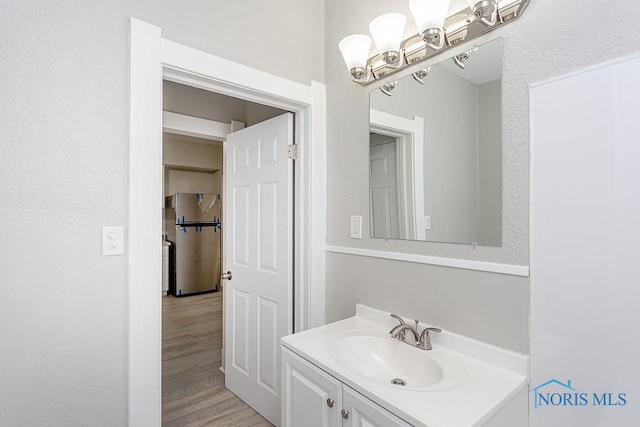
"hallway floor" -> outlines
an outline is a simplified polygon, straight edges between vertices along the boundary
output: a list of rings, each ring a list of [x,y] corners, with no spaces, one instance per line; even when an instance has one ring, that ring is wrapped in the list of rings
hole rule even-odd
[[[222,332],[222,292],[179,298],[171,296],[163,297],[163,322],[162,423],[163,427],[197,427],[214,426],[271,427],[272,425],[224,387],[224,375],[219,369],[221,362]]]

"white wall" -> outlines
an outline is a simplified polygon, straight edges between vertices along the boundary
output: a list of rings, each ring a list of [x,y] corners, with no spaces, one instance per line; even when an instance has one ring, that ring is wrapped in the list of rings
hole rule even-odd
[[[638,112],[640,108],[640,57],[544,84],[532,88],[532,179],[531,183],[532,245],[532,293],[531,339],[532,389],[554,379],[566,384],[570,380],[573,388],[584,400],[573,399],[574,405],[564,405],[556,397],[549,406],[541,398],[531,411],[531,426],[600,427],[637,425],[640,418],[640,404],[637,400],[640,374],[640,344],[638,340],[638,302],[640,298],[640,271],[637,267],[640,235],[640,156]],[[571,397],[574,392],[555,383],[539,389],[542,395],[568,392]],[[601,404],[606,393],[612,393],[607,406]]]
[[[124,426],[127,422],[127,354],[128,292],[126,256],[100,257],[101,225],[128,225],[128,57],[129,17],[133,16],[162,27],[164,37],[306,84],[311,80],[324,81],[323,36],[323,2],[290,0],[214,2],[201,0],[186,2],[173,0],[89,1],[1,0],[0,5],[0,112],[2,151],[0,155],[0,215],[9,223],[0,230],[0,299],[4,302],[0,314],[0,379],[0,424],[11,426],[57,425],[72,426]]]
[[[500,37],[504,38],[502,183],[503,219],[502,248],[431,243],[370,239],[354,240],[349,238],[349,215],[363,215],[363,229],[367,229],[368,207],[368,98],[371,87],[362,87],[351,82],[337,46],[340,39],[352,33],[367,33],[369,22],[380,14],[395,11],[410,15],[407,2],[376,0],[326,0],[326,43],[328,204],[327,240],[330,245],[394,251],[435,256],[461,258],[519,265],[529,265],[528,214],[529,133],[528,124],[528,84],[605,60],[637,51],[640,44],[640,35],[630,23],[640,19],[640,4],[634,0],[622,0],[609,9],[594,1],[575,1],[533,0],[522,18],[473,42],[479,44]],[[434,316],[441,327],[520,351],[528,352],[528,280],[520,277],[466,271],[394,261],[381,262],[377,259],[331,253],[327,259],[327,319],[337,319],[352,315],[352,305],[359,301],[388,311],[402,311],[408,315],[433,321]],[[467,49],[470,44],[463,44],[451,53]],[[479,295],[477,305],[470,300]],[[415,70],[401,72],[399,77]]]

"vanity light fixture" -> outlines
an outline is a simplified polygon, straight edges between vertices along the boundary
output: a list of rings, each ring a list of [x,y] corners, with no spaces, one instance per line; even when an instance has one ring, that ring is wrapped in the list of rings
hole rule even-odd
[[[445,40],[444,25],[451,0],[410,0],[409,5],[410,9],[420,35],[427,46],[439,51],[444,45]]]
[[[339,44],[345,63],[354,82],[366,85],[432,57],[457,45],[494,30],[520,17],[531,0],[467,0],[468,6],[462,10],[450,12],[450,0],[409,0],[409,6],[419,33],[402,40],[406,19],[401,13],[390,13],[379,16],[370,23],[369,28],[378,52],[370,57],[371,39],[366,35],[358,34],[345,37]],[[468,51],[458,55],[456,63],[463,68],[464,60],[460,60]],[[418,78],[424,69],[413,74],[415,79],[420,82],[424,77]]]
[[[462,69],[465,69],[465,65],[464,62],[469,59],[471,52],[477,51],[479,47],[475,46],[471,49],[453,57],[452,59],[456,65]]]
[[[370,22],[369,29],[378,50],[381,53],[382,59],[387,66],[391,67],[395,67],[402,64],[400,57],[400,49],[407,17],[399,13],[390,13],[379,16]]]
[[[475,17],[485,24],[489,26],[493,26],[497,23],[498,7],[498,2],[495,0],[468,0],[469,6]]]
[[[381,92],[388,96],[392,96],[392,90],[396,87],[397,81],[391,81],[386,83],[381,87],[380,88]]]
[[[420,70],[416,72],[412,73],[413,78],[420,84],[424,84],[424,78],[428,75],[431,70],[431,66]]]
[[[342,54],[348,69],[349,69],[352,76],[356,81],[365,77],[368,57],[371,44],[371,40],[368,36],[361,34],[356,34],[343,38],[339,44],[339,48]]]

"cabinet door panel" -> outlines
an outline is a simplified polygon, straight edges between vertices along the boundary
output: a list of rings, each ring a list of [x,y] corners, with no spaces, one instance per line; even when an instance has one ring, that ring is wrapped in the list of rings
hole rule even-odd
[[[282,427],[337,427],[342,425],[342,420],[340,415],[342,387],[341,383],[334,378],[300,358],[288,350],[282,347],[282,370],[283,374],[282,389],[282,409],[281,417]],[[333,402],[332,407],[327,403],[329,398]]]
[[[345,427],[410,427],[412,426],[375,403],[347,386],[343,386],[343,403],[342,407],[349,412],[348,418],[344,419],[342,426]]]

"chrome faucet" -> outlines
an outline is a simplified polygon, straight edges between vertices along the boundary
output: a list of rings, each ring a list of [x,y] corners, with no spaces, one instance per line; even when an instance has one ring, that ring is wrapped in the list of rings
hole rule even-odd
[[[396,338],[402,342],[406,342],[406,338],[405,333],[407,330],[411,332],[417,345],[420,341],[420,336],[417,331],[417,330],[414,326],[404,323],[393,328],[390,332],[392,338]]]
[[[405,325],[405,323],[403,319],[399,316],[395,314],[391,314],[391,316],[400,322],[400,324],[392,329],[390,333],[393,338],[397,338],[402,341],[404,341],[405,337],[405,333],[404,329],[400,329],[400,326]]]
[[[429,332],[441,332],[441,329],[432,327],[426,328],[420,333],[418,333],[418,328],[419,320],[415,319],[415,326],[404,323],[404,320],[397,315],[393,314],[390,315],[401,323],[396,326],[389,332],[392,338],[395,338],[402,342],[409,344],[424,350],[432,350],[432,345],[430,339]],[[406,341],[406,332],[408,329],[413,335],[415,344]]]

